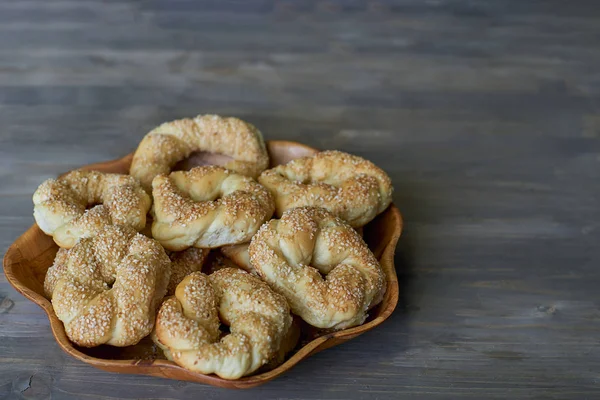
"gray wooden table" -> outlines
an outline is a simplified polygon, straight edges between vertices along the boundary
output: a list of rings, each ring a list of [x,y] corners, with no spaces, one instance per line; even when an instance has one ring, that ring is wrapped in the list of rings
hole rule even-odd
[[[33,222],[31,195],[42,180],[81,165],[116,158],[130,152],[147,131],[162,121],[209,112],[237,116],[255,123],[267,137],[300,141],[322,149],[337,148],[370,158],[391,174],[396,190],[394,200],[406,217],[406,230],[398,247],[397,266],[401,278],[402,302],[388,322],[354,341],[312,357],[279,380],[243,393],[170,380],[105,373],[69,358],[54,343],[46,317],[40,309],[15,292],[0,273],[0,398],[57,399],[141,398],[164,399],[243,399],[266,398],[304,399],[473,398],[600,398],[600,3],[592,1],[395,0],[304,2],[269,0],[247,2],[26,0],[0,2],[0,247],[2,251]]]

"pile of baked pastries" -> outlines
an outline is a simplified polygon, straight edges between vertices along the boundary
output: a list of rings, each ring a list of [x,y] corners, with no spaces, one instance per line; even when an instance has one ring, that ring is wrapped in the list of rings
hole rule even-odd
[[[46,275],[44,289],[70,340],[80,346],[91,347],[100,345],[131,346],[150,335],[168,359],[189,370],[232,380],[278,364],[295,347],[299,337],[293,314],[315,328],[336,330],[363,324],[370,309],[382,300],[386,286],[384,271],[361,237],[361,228],[391,204],[392,186],[386,173],[364,158],[337,151],[325,151],[269,169],[269,158],[261,133],[252,125],[239,119],[206,115],[161,124],[145,136],[134,154],[129,175],[77,170],[42,183],[33,196],[36,224],[61,247]],[[174,170],[177,163],[198,152],[223,155],[223,166],[207,165],[186,170]]]

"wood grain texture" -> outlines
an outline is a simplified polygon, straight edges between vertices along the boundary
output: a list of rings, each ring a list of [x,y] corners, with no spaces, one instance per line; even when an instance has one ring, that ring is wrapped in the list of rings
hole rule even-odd
[[[186,398],[234,399],[255,398],[322,399],[462,398],[591,399],[600,397],[600,248],[600,52],[600,4],[592,1],[447,0],[307,1],[272,0],[233,2],[94,0],[0,1],[0,248],[3,252],[33,222],[31,195],[40,182],[76,166],[117,158],[131,151],[148,130],[162,121],[208,112],[235,115],[253,122],[268,138],[299,141],[318,148],[337,148],[370,158],[391,174],[396,188],[394,200],[405,217],[405,230],[395,259],[402,289],[399,309],[380,328],[309,359],[282,378],[247,392],[233,392],[196,384],[106,373],[71,359],[54,343],[44,312],[15,292],[0,274],[0,398],[68,399],[123,398],[181,399]]]

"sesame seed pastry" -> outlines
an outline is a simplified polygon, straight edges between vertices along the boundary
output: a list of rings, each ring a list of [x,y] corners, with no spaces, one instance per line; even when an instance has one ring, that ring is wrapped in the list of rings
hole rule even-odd
[[[366,319],[368,309],[379,303],[383,298],[386,286],[384,273],[376,258],[356,231],[343,221],[321,208],[303,207],[286,211],[280,220],[273,219],[266,223],[252,239],[249,249],[251,263],[261,277],[276,291],[286,297],[294,314],[299,316],[308,323],[319,328],[342,329],[362,324]]]
[[[389,176],[381,169],[371,162],[360,157],[338,151],[324,151],[311,156],[297,159],[263,172],[258,179],[260,183],[269,189],[275,197],[276,214],[279,218],[285,211],[296,207],[309,206],[322,207],[348,222],[353,227],[363,227],[391,204],[393,188]]]
[[[66,334],[70,340],[80,346],[91,347],[106,344],[122,347],[136,344],[151,332],[154,325],[156,311],[166,292],[170,274],[170,260],[158,242],[138,233],[132,227],[108,225],[94,237],[81,239],[73,248],[59,250],[52,267],[48,270],[44,285],[45,292],[51,299],[54,310],[58,318],[64,323]]]
[[[70,248],[74,246],[78,239],[92,237],[105,226],[113,224],[128,225],[139,231],[146,226],[146,215],[152,203],[150,196],[144,191],[136,179],[128,175],[104,173],[95,171],[75,170],[58,179],[49,179],[42,183],[33,195],[34,209],[34,217],[37,224],[43,232],[53,237],[54,241],[61,247]]]
[[[205,374],[213,373],[225,379],[236,379],[252,373],[262,366],[280,357],[280,351],[283,346],[290,348],[288,332],[292,324],[292,319],[287,302],[284,297],[272,291],[267,284],[258,278],[238,269],[224,268],[208,276],[196,271],[189,275],[177,286],[175,296],[167,298],[161,306],[157,316],[156,326],[152,338],[164,351],[168,359],[189,370]],[[221,321],[229,327],[230,333],[221,338],[220,325]]]
[[[269,159],[265,144],[261,132],[251,124],[233,117],[222,117],[215,115],[200,115],[192,119],[188,118],[164,123],[147,134],[140,143],[134,155],[129,173],[139,179],[146,190],[150,192],[153,178],[160,174],[168,174],[176,163],[188,157],[194,152],[200,151],[223,154],[234,159],[223,165],[228,169],[255,178],[268,167]]]
[[[248,272],[253,274],[258,275],[252,264],[250,260],[250,256],[248,250],[250,242],[243,243],[234,245],[224,246],[219,249],[223,256],[227,258],[227,260],[231,262],[236,266]],[[361,238],[363,237],[363,228],[361,227],[355,229]]]
[[[201,249],[192,247],[180,252],[170,252],[169,256],[171,260],[171,274],[167,290],[167,295],[173,295],[178,284],[188,275],[193,272],[200,271],[202,270],[210,251],[209,249]]]
[[[160,174],[153,180],[154,214],[152,230],[153,237],[167,249],[177,251],[191,247],[212,248],[249,241],[263,223],[271,217],[274,209],[273,199],[268,190],[249,177],[238,174],[217,166],[194,167],[191,171],[176,171],[168,175]]]

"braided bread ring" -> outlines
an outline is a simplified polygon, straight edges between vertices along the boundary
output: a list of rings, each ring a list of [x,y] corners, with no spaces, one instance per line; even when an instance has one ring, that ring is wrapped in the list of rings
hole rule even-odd
[[[255,178],[269,165],[269,158],[262,135],[258,129],[251,124],[233,117],[225,118],[215,115],[201,115],[191,119],[187,118],[164,123],[147,134],[140,143],[134,155],[129,173],[139,179],[146,190],[150,191],[153,178],[160,174],[168,174],[176,163],[188,157],[195,151],[201,151],[224,154],[234,159],[223,166],[240,174]]]
[[[321,208],[303,207],[286,211],[280,220],[274,219],[263,225],[257,234],[252,239],[249,249],[251,263],[263,279],[276,291],[286,297],[294,313],[315,327],[341,329],[361,324],[365,321],[368,309],[381,301],[385,290],[385,275],[377,260],[357,232],[344,222]]]
[[[348,222],[353,227],[359,227],[368,223],[377,215],[385,210],[391,203],[393,190],[389,176],[382,170],[369,161],[357,156],[337,151],[323,151],[312,156],[300,158],[263,172],[257,180],[274,194],[276,207],[276,214],[279,218],[285,211],[296,207],[309,206],[322,207]]]
[[[154,210],[153,235],[166,249],[178,251],[192,246],[202,248],[211,248],[248,241],[265,221],[271,217],[275,206],[268,190],[249,177],[237,174],[218,166],[195,167],[189,171],[176,171],[168,175],[158,175],[153,182]]]
[[[179,365],[192,371],[207,374],[214,373],[225,379],[236,379],[249,374],[278,357],[280,349],[287,337],[292,321],[288,305],[284,298],[271,290],[265,282],[243,271],[227,267],[208,276],[197,271],[187,276],[177,287],[175,296],[164,301],[157,315],[156,328],[153,338],[165,351],[166,356]],[[230,332],[219,341],[219,314],[223,322],[230,327]]]
[[[106,344],[117,346],[127,346],[135,344],[152,331],[156,309],[165,295],[170,273],[170,260],[159,243],[138,233],[130,227],[112,225],[106,227],[94,237],[82,239],[72,249],[59,251],[52,267],[48,270],[44,286],[47,294],[51,298],[53,307],[57,316],[64,324],[66,333],[70,340],[80,346],[91,347]]]
[[[146,215],[151,205],[151,199],[135,178],[127,175],[113,174],[91,171],[75,170],[58,179],[49,179],[42,183],[33,195],[34,209],[34,217],[39,227],[45,233],[52,236],[55,242],[61,247],[70,248],[74,246],[78,239],[92,237],[105,226],[114,224],[131,226],[139,231],[146,226]],[[87,211],[86,206],[102,203]]]

